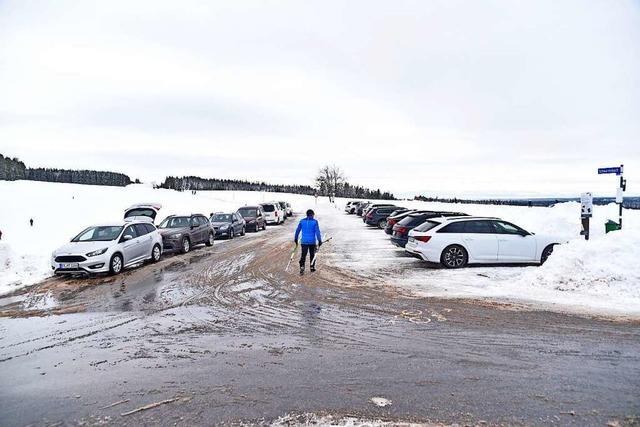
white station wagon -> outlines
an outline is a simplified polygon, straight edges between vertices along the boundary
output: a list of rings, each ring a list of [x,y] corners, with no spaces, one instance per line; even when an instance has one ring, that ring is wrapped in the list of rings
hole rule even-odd
[[[406,251],[429,262],[438,263],[447,268],[460,268],[469,264],[530,263],[543,264],[552,252],[554,245],[559,244],[559,239],[548,236],[535,235],[512,223],[496,218],[474,217],[446,217],[430,219],[409,232],[409,240],[405,248]]]

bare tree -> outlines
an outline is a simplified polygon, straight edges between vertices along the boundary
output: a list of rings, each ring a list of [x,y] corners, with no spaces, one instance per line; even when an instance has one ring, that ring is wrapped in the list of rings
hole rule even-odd
[[[318,172],[316,179],[316,183],[320,194],[332,197],[338,194],[341,194],[343,186],[346,182],[345,176],[342,170],[338,167],[334,165],[324,165]]]

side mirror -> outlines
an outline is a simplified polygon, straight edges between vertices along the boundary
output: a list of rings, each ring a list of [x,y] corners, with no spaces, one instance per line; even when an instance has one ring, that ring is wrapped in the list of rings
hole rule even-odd
[[[123,239],[124,241],[128,241],[133,239],[133,236],[132,235],[128,235],[128,234],[124,236]]]
[[[519,234],[523,237],[529,236],[529,233],[525,231],[521,231]]]

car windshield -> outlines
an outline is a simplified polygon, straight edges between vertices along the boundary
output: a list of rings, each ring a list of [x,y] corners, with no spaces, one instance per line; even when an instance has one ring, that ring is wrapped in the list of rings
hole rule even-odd
[[[211,222],[231,222],[232,220],[232,215],[230,214],[214,214],[211,218]]]
[[[254,208],[241,208],[240,210],[239,208],[239,213],[244,217],[256,217],[257,215],[257,210]]]
[[[98,227],[92,227],[85,230],[78,235],[72,239],[72,242],[79,242],[102,241],[111,241],[116,239],[120,234],[123,228],[122,226],[100,226]]]
[[[274,212],[275,210],[275,206],[273,205],[263,205],[263,208],[265,212]]]
[[[162,221],[158,228],[184,228],[190,226],[190,217],[169,217]]]

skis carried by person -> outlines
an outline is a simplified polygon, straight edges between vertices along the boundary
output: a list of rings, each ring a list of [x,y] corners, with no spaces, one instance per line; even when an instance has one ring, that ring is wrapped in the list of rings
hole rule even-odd
[[[285,271],[288,271],[292,261],[294,259],[298,246],[297,241],[291,253],[290,258],[285,269]]]
[[[319,248],[322,244],[326,243],[332,240],[333,237],[331,237],[321,242],[320,243],[311,261],[311,271],[314,272],[315,272],[316,268],[315,268],[317,256],[318,256]]]

